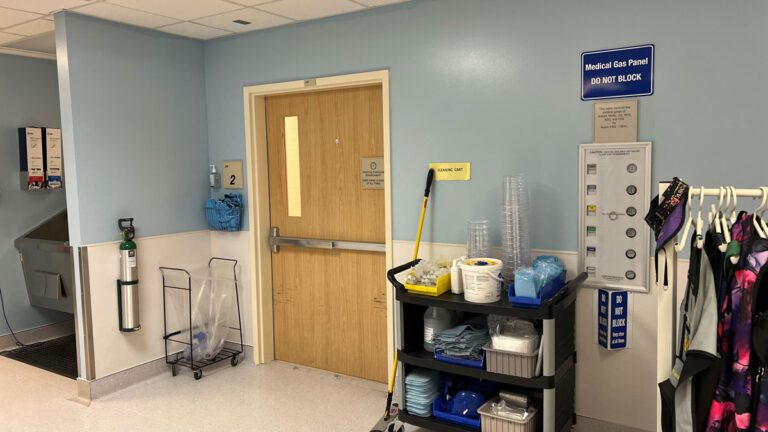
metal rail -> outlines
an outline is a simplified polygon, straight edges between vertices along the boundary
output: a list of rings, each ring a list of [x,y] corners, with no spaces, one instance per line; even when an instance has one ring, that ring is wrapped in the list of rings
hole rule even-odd
[[[301,247],[314,248],[330,250],[351,250],[386,253],[386,248],[384,243],[361,242],[304,238],[292,237],[280,237],[278,227],[272,227],[270,233],[269,241],[272,253],[279,253],[280,246]]]

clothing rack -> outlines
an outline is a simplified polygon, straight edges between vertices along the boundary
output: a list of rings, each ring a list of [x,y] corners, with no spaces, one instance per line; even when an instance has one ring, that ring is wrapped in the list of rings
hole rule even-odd
[[[667,379],[674,365],[678,324],[678,295],[677,272],[678,254],[675,246],[679,240],[677,236],[672,241],[668,241],[664,247],[663,266],[659,263],[657,272],[662,275],[665,270],[668,275],[666,284],[663,276],[656,279],[656,286],[658,290],[657,314],[657,382],[661,382]],[[690,186],[690,199],[700,199],[708,197],[723,198],[725,189],[732,186],[725,186],[718,188],[695,187]],[[751,198],[756,199],[763,198],[768,192],[767,187],[748,189],[738,188],[730,190],[735,191],[737,198]],[[661,430],[661,400],[657,392],[657,421],[658,429]],[[663,193],[671,183],[663,182],[659,184],[659,199],[663,200]],[[667,332],[661,329],[671,329]],[[662,258],[660,253],[658,260]]]

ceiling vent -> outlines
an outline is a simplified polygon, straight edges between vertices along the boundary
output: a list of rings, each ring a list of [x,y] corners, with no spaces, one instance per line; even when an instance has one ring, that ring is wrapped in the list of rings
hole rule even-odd
[[[233,24],[234,23],[242,25],[249,25],[252,23],[250,22],[245,20],[239,19],[235,20],[233,20]]]

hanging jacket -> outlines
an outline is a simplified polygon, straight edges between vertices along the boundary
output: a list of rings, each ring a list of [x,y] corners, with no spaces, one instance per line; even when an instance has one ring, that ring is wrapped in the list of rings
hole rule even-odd
[[[768,265],[763,265],[757,278],[755,295],[752,334],[752,350],[755,355],[752,360],[754,373],[753,388],[753,430],[757,432],[768,432],[768,381],[765,377],[766,368],[768,368]],[[760,239],[757,248],[762,248],[766,240]]]
[[[678,334],[678,347],[675,364],[669,379],[659,385],[663,402],[662,423],[664,432],[700,432],[705,430],[709,405],[702,406],[700,396],[706,392],[713,396],[718,375],[717,334],[717,312],[715,279],[709,257],[695,247],[696,235],[691,239],[691,255],[685,297],[680,307],[680,326]]]
[[[768,249],[763,241],[754,241],[754,230],[750,216],[744,216],[732,228],[734,236],[742,245],[742,253],[731,283],[730,298],[731,304],[730,327],[724,327],[723,339],[728,341],[731,356],[729,365],[725,364],[716,396],[711,408],[708,424],[708,432],[731,431],[746,432],[750,429],[752,404],[752,385],[753,371],[750,366],[752,340],[752,318],[755,281],[760,270],[768,259]]]

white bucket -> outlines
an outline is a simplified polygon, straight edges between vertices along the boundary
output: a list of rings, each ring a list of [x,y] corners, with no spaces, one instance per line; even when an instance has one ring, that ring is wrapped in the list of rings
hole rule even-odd
[[[503,265],[502,261],[491,258],[472,258],[460,262],[459,265],[462,271],[464,290],[464,297],[466,301],[476,303],[493,303],[499,301],[501,297],[502,279],[500,275]]]

